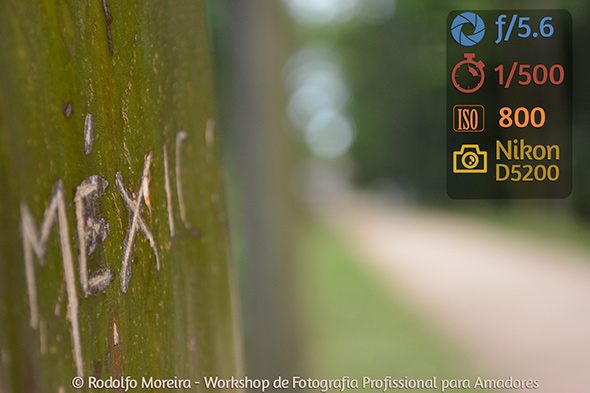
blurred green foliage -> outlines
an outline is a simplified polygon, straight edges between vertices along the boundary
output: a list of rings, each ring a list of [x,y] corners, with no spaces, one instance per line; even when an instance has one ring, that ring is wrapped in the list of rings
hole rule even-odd
[[[543,9],[560,8],[567,9],[573,16],[574,78],[573,107],[574,133],[574,190],[570,198],[558,203],[565,209],[584,215],[590,214],[590,178],[584,168],[590,164],[590,157],[586,152],[590,146],[587,87],[590,82],[590,77],[585,71],[590,65],[590,54],[582,48],[587,47],[590,34],[590,4],[582,1],[447,1],[443,2],[398,0],[392,18],[380,23],[367,23],[353,21],[329,28],[310,30],[302,35],[307,38],[327,40],[340,51],[348,77],[353,99],[349,109],[356,123],[357,135],[352,151],[356,166],[356,179],[360,185],[371,186],[389,183],[426,201],[448,201],[445,189],[445,126],[446,122],[445,101],[447,75],[445,67],[446,16],[451,10],[504,9]]]

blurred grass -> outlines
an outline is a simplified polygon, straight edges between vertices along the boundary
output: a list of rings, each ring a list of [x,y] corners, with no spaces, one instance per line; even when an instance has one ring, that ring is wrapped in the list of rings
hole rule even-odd
[[[305,375],[317,378],[338,378],[346,375],[361,380],[363,376],[382,378],[389,375],[395,378],[436,378],[468,378],[474,375],[472,367],[449,342],[444,342],[435,325],[427,326],[411,309],[385,291],[367,274],[353,257],[346,244],[332,232],[316,224],[308,224],[300,236],[300,250],[297,282],[298,288],[302,336],[301,359]]]
[[[528,206],[520,205],[514,206],[506,206],[502,207],[484,206],[453,210],[460,214],[483,219],[491,224],[500,226],[506,229],[537,235],[554,242],[573,245],[587,249],[590,243],[590,221],[574,215],[563,209],[546,206]]]

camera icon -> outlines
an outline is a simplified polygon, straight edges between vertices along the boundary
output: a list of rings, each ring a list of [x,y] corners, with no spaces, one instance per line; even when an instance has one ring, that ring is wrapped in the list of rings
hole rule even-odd
[[[475,144],[464,144],[459,151],[453,151],[453,173],[487,173],[487,151],[480,151],[479,145]]]

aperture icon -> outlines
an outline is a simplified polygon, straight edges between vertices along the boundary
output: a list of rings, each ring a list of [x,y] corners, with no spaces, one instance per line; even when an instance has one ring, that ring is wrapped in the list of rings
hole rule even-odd
[[[485,25],[481,17],[472,12],[464,12],[457,16],[453,21],[451,25],[451,35],[456,42],[463,46],[473,46],[481,41],[485,34]],[[472,33],[469,31],[473,29]]]

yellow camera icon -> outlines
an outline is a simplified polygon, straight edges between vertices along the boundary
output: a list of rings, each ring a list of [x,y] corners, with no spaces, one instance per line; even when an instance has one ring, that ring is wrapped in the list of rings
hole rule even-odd
[[[475,144],[464,144],[459,151],[453,151],[453,173],[487,173],[487,151],[480,151],[479,145]]]

